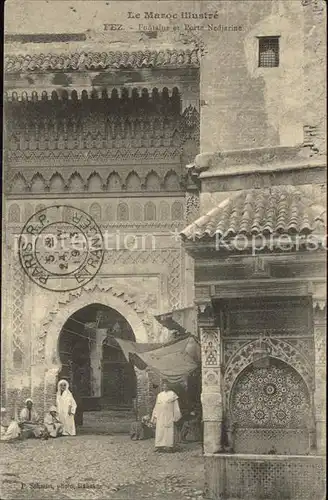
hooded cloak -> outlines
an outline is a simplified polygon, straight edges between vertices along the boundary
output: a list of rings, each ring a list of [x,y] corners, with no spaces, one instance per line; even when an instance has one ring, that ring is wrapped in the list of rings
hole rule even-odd
[[[57,407],[58,419],[61,423],[63,427],[63,435],[76,436],[76,431],[74,417],[76,410],[77,406],[73,396],[69,389],[69,384],[67,380],[62,379],[58,382],[57,391],[57,395],[56,399]],[[62,394],[60,388],[61,384],[67,385],[65,389]]]

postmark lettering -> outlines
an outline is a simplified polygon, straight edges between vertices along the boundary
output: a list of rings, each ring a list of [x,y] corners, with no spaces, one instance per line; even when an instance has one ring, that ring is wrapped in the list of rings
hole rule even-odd
[[[80,209],[71,206],[55,205],[44,209],[32,216],[26,223],[19,238],[18,251],[21,264],[25,272],[33,282],[42,287],[55,291],[67,291],[79,288],[93,279],[101,267],[104,255],[103,237],[100,229],[92,217]]]

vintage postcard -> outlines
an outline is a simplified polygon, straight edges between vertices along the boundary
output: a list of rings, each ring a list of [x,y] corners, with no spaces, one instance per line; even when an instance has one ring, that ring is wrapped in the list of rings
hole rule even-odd
[[[139,0],[7,0],[5,4],[4,64],[2,296],[0,494],[2,499],[171,500],[321,500],[325,499],[326,348],[326,3],[322,0]]]

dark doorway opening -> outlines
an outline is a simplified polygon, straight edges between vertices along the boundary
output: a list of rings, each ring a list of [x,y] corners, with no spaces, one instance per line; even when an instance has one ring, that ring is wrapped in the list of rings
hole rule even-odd
[[[83,411],[107,409],[132,409],[134,400],[136,396],[136,377],[134,369],[131,363],[127,362],[115,338],[119,338],[136,341],[131,327],[124,317],[114,309],[100,304],[91,304],[75,312],[64,324],[59,337],[59,355],[63,367],[58,378],[64,378],[68,380],[78,404]]]

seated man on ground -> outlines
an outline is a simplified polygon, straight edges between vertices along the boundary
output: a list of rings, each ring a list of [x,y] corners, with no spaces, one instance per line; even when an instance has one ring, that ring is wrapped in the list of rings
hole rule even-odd
[[[58,418],[57,412],[57,408],[55,406],[51,406],[48,413],[45,415],[44,422],[45,427],[50,437],[55,438],[61,436],[63,432],[63,427],[61,423]]]
[[[11,441],[16,440],[20,437],[21,431],[19,426],[17,422],[13,419],[11,419],[11,420],[7,418],[7,413],[5,408],[1,408],[1,441]]]
[[[25,402],[26,407],[21,410],[19,418],[19,423],[22,433],[22,438],[39,438],[46,439],[48,436],[47,432],[44,426],[40,423],[40,419],[37,413],[33,407],[33,401],[28,397]]]

